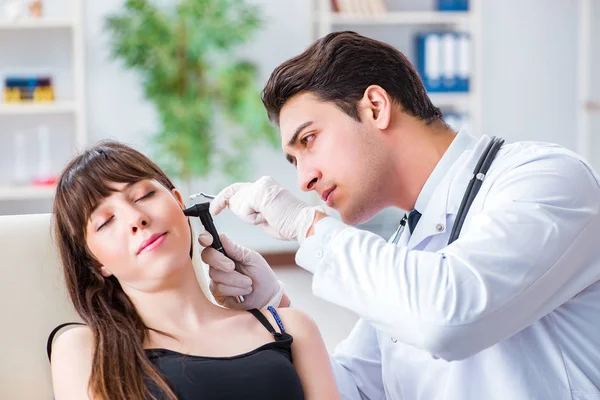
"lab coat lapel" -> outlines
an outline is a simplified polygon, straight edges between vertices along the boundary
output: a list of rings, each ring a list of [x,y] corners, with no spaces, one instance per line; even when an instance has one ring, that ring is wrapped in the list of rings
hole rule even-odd
[[[482,136],[473,148],[466,150],[452,166],[435,190],[414,231],[408,240],[408,248],[412,249],[425,247],[426,243],[422,244],[423,241],[434,236],[442,234],[449,237],[451,231],[454,218],[457,213],[465,191],[471,178],[473,170],[479,158],[490,139],[488,136]]]
[[[408,240],[408,248],[413,249],[417,248],[426,239],[445,232],[446,220],[446,207],[448,195],[449,184],[451,180],[449,173],[444,178],[433,192],[433,196],[422,215],[412,234]],[[456,163],[450,170],[455,169]]]

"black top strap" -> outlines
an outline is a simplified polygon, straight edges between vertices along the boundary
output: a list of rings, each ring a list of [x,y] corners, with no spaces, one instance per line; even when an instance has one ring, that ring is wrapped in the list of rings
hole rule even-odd
[[[51,358],[51,353],[53,340],[58,331],[67,326],[72,325],[85,325],[85,324],[77,322],[68,322],[59,325],[53,329],[49,335],[47,342],[47,355],[50,362]]]
[[[276,340],[280,340],[284,338],[283,337],[282,333],[277,332],[271,324],[260,310],[256,309],[247,310],[250,312],[254,315],[269,332],[273,335]]]

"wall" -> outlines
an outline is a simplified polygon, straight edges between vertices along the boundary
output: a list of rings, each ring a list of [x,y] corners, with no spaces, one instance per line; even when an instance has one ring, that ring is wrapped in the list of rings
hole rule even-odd
[[[515,0],[488,0],[483,3],[483,128],[486,134],[502,136],[508,141],[525,140],[538,140],[555,142],[575,150],[576,139],[577,53],[577,0],[532,0],[523,2]]]

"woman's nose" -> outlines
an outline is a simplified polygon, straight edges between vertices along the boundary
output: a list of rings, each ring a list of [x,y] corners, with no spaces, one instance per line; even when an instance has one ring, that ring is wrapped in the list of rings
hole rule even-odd
[[[131,229],[133,233],[136,233],[139,229],[143,229],[149,226],[150,222],[150,217],[145,213],[139,209],[135,206],[131,206],[129,210],[130,214],[129,216]]]
[[[145,219],[141,218],[143,219],[139,219],[136,223],[132,224],[132,232],[135,233],[140,229],[140,228],[145,227],[149,224],[148,223]]]

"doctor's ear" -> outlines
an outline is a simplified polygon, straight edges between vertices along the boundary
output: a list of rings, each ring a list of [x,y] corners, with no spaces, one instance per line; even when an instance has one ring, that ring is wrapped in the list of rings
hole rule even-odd
[[[370,120],[381,130],[388,128],[390,121],[393,104],[393,102],[387,91],[380,86],[376,85],[370,85],[365,91],[363,97],[360,101],[359,107],[360,107],[361,120],[366,121]]]

